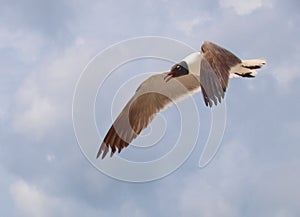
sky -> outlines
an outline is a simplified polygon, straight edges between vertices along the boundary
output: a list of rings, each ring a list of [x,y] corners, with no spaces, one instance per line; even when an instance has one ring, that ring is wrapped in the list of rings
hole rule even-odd
[[[299,1],[260,0],[176,1],[92,1],[68,0],[40,1],[36,0],[18,1],[5,1],[1,2],[0,16],[0,102],[0,215],[14,217],[91,216],[114,216],[129,217],[168,216],[211,217],[258,216],[295,217],[300,215],[300,191],[298,186],[300,179],[300,115],[299,88],[300,46],[300,6]],[[225,132],[221,146],[213,160],[204,168],[198,168],[198,160],[204,145],[209,124],[210,109],[205,108],[200,93],[194,96],[198,103],[201,126],[199,137],[195,150],[181,167],[166,177],[155,181],[143,183],[133,183],[117,180],[105,175],[92,166],[81,151],[77,142],[72,123],[72,100],[77,81],[82,71],[92,58],[111,45],[130,38],[144,36],[158,36],[167,37],[181,41],[196,49],[200,48],[202,41],[209,40],[226,47],[242,58],[266,58],[267,64],[255,79],[232,79],[226,93],[227,119]],[[111,94],[120,86],[119,75],[135,76],[142,72],[129,65],[118,69],[105,86],[107,93],[101,91],[96,101],[96,119],[100,134],[105,134],[114,119],[110,117]],[[166,131],[166,138],[178,128],[176,107],[162,112],[170,122]],[[166,63],[154,64],[150,60],[139,63],[140,69],[149,72],[167,70],[171,65]],[[136,83],[132,88],[136,88],[140,84]],[[146,149],[142,156],[147,156]]]

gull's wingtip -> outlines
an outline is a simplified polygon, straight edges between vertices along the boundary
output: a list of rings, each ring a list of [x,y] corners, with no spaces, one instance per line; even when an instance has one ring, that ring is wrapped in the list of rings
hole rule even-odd
[[[106,155],[107,154],[109,149],[107,145],[103,142],[101,145],[101,147],[100,147],[96,157],[97,160],[100,156],[102,154],[101,160],[102,159],[104,159]]]

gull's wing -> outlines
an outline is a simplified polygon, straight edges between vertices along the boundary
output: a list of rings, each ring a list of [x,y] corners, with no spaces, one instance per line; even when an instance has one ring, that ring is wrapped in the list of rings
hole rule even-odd
[[[213,102],[216,106],[218,101],[221,102],[227,87],[230,74],[230,69],[235,66],[241,63],[241,60],[229,51],[211,42],[206,41],[201,45],[202,56],[200,70],[200,83],[201,89],[206,106],[213,106]]]
[[[184,98],[200,90],[199,78],[191,74],[171,79],[171,80],[167,82],[163,79],[167,73],[157,74],[152,76],[147,79],[139,86],[134,95],[129,101],[119,115],[109,130],[104,139],[97,154],[97,159],[102,153],[102,160],[109,151],[109,146],[111,150],[111,156],[118,150],[119,153],[123,148],[128,146],[132,141],[135,138],[140,134],[142,130],[148,126],[158,112],[167,107],[179,99]]]

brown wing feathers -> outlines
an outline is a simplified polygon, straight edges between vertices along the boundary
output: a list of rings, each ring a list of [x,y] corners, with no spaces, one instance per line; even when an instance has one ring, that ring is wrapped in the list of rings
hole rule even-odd
[[[155,114],[160,110],[170,101],[167,97],[157,93],[146,93],[140,96],[135,97],[131,100],[128,103],[113,124],[106,135],[97,155],[97,159],[102,153],[102,159],[105,157],[109,150],[109,146],[111,149],[111,156],[118,150],[119,153],[121,150],[129,145],[135,137],[140,134],[143,129],[147,127],[152,120]]]
[[[201,88],[204,100],[206,105],[211,107],[213,103],[217,106],[217,98],[220,103],[222,97],[224,99],[224,93],[226,90],[228,84],[230,68],[242,62],[241,60],[229,51],[213,43],[205,41],[201,47],[202,55],[201,65],[200,72],[200,80]]]

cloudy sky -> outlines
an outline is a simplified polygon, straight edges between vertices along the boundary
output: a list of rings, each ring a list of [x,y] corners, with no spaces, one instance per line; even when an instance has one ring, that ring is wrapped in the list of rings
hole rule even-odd
[[[92,1],[69,0],[41,1],[37,0],[17,1],[2,0],[0,10],[0,65],[1,69],[0,90],[0,215],[13,217],[100,216],[144,217],[149,216],[196,216],[211,217],[258,216],[295,217],[300,215],[299,201],[300,161],[300,104],[299,100],[300,62],[300,1],[259,0],[177,1],[124,1],[120,3],[113,1]],[[202,130],[195,150],[182,167],[163,179],[146,183],[129,183],[113,179],[96,170],[83,155],[77,143],[72,124],[72,98],[79,75],[90,60],[98,53],[110,45],[129,38],[151,35],[169,37],[184,42],[198,50],[203,40],[213,41],[224,46],[243,58],[264,57],[268,63],[253,80],[237,79],[231,81],[226,97],[227,111],[227,124],[221,147],[212,162],[205,168],[198,168],[198,161],[205,142],[209,111],[205,108],[200,93],[194,97],[199,103]],[[112,122],[108,108],[98,103],[96,116],[99,130],[104,134]],[[157,66],[148,61],[140,68],[149,71],[168,69],[169,65],[165,63]],[[116,75],[105,88],[111,93],[120,84]],[[170,109],[163,113],[176,121],[176,109]],[[101,92],[100,96],[106,103],[112,103],[110,98]],[[121,74],[129,71],[130,66],[121,68],[115,72]],[[130,70],[131,76],[142,72]]]

